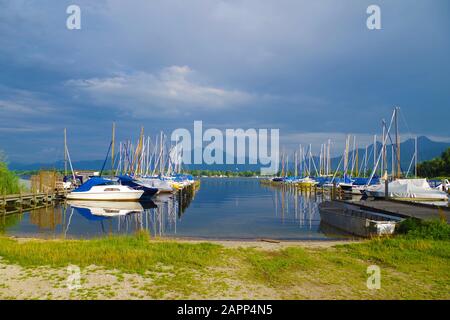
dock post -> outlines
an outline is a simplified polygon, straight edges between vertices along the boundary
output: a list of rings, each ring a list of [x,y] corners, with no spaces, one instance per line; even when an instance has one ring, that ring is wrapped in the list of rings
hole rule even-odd
[[[388,200],[389,199],[388,188],[388,179],[386,179],[385,182],[385,200]]]
[[[332,200],[335,200],[336,198],[336,182],[333,182],[332,191]]]

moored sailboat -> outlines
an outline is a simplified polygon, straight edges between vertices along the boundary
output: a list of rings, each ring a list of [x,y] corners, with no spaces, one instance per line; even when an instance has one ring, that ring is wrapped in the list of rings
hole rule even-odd
[[[92,177],[90,179],[67,195],[67,199],[78,200],[92,200],[125,201],[135,201],[139,200],[144,193],[144,190],[136,190],[128,186],[121,185],[114,181],[98,177]]]

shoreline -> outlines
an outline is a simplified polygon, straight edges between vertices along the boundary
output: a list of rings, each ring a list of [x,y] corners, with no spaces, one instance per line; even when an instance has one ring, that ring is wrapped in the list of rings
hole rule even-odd
[[[366,239],[346,239],[338,240],[334,239],[326,240],[302,240],[264,239],[216,239],[194,238],[151,238],[150,242],[158,243],[167,242],[185,243],[192,244],[208,243],[220,245],[226,248],[249,248],[272,249],[270,250],[299,246],[297,247],[314,248],[326,248],[333,247],[337,245],[341,245],[361,243],[369,240]],[[28,237],[7,235],[3,235],[3,237],[18,241],[20,243],[35,241],[47,242],[66,241],[85,241],[102,239],[106,237],[90,238],[48,238]]]

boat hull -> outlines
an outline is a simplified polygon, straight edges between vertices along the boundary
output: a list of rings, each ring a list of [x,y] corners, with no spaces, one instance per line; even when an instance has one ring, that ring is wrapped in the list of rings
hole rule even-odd
[[[363,237],[372,237],[377,236],[390,235],[394,233],[396,225],[398,221],[385,217],[380,217],[379,214],[367,212],[351,206],[343,206],[335,202],[326,202],[319,205],[321,220],[325,223],[348,233]]]
[[[136,201],[140,199],[144,192],[140,190],[134,190],[136,191],[107,192],[109,193],[95,192],[73,192],[67,195],[67,199],[74,200],[87,200],[110,201]]]

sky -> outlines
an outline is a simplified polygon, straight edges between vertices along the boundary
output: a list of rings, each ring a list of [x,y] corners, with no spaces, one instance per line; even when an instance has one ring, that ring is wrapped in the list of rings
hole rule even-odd
[[[67,127],[69,147],[73,160],[104,159],[111,137],[111,123],[116,122],[117,141],[137,137],[142,125],[148,135],[156,135],[161,129],[168,133],[177,128],[193,129],[193,120],[202,120],[205,128],[280,128],[281,145],[287,149],[311,143],[317,148],[329,138],[334,139],[336,154],[348,134],[356,134],[361,144],[370,142],[374,133],[381,133],[381,119],[390,117],[393,107],[401,106],[403,131],[406,135],[426,135],[435,140],[450,141],[450,2],[446,0],[408,0],[384,1],[378,0],[316,1],[288,0],[130,0],[125,3],[119,0],[35,0],[0,0],[0,147],[11,162],[53,162],[63,157],[63,129]],[[373,3],[381,8],[381,30],[368,30],[366,8]],[[81,30],[67,30],[67,6],[75,4],[81,8]]]

